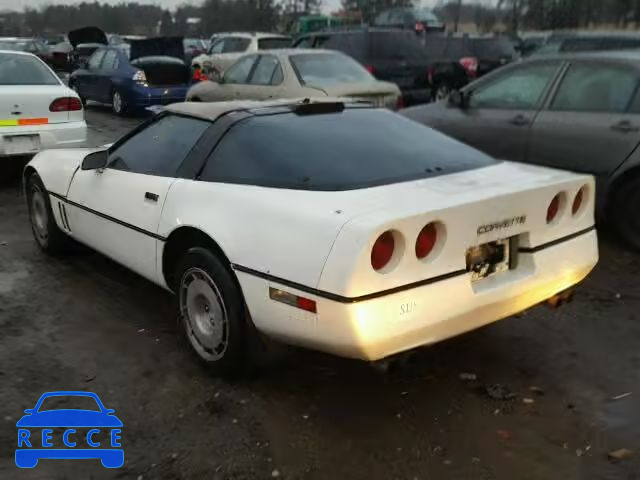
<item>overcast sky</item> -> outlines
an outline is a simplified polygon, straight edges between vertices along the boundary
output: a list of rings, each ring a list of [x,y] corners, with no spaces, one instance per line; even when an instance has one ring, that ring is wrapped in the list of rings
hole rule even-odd
[[[70,4],[79,3],[87,0],[0,0],[0,10],[4,10],[8,9],[15,10],[21,10],[28,6],[33,8],[49,4]],[[202,0],[141,0],[137,0],[138,3],[155,4],[165,7],[172,8],[184,3],[190,3],[197,4],[202,3]],[[338,9],[340,4],[340,0],[323,0],[323,10],[329,12]],[[423,5],[430,6],[434,4],[436,0],[422,0]],[[124,0],[99,0],[106,3],[119,3]]]

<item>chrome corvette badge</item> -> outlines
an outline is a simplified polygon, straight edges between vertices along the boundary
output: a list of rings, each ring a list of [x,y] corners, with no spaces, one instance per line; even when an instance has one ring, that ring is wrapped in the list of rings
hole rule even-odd
[[[521,225],[525,224],[527,219],[526,215],[514,217],[497,222],[489,224],[482,225],[478,227],[477,232],[478,235],[486,234],[491,232],[505,229],[510,228],[517,225]]]

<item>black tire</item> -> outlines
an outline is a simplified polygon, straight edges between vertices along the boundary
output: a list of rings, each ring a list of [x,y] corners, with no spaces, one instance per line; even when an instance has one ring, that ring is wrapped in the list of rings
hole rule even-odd
[[[241,291],[232,273],[218,257],[206,248],[195,247],[188,250],[178,264],[175,277],[177,284],[174,290],[176,294],[180,319],[184,334],[193,351],[212,373],[220,377],[232,378],[245,375],[251,371],[253,357],[252,352],[260,343],[259,335],[248,317]]]
[[[635,175],[625,179],[615,185],[612,194],[611,200],[608,207],[608,220],[620,239],[636,250],[640,250],[640,213],[637,208],[640,201],[640,175]]]
[[[434,86],[432,90],[432,101],[434,102],[446,99],[453,89],[450,83],[446,80],[442,80],[435,82]]]
[[[57,226],[53,213],[49,196],[39,176],[35,172],[27,179],[27,196],[29,216],[33,234],[36,241],[41,250],[50,255],[59,255],[68,252],[72,240]]]
[[[111,107],[114,113],[119,116],[126,116],[128,112],[128,106],[124,98],[119,91],[113,89],[111,96]],[[119,101],[117,100],[119,97]]]

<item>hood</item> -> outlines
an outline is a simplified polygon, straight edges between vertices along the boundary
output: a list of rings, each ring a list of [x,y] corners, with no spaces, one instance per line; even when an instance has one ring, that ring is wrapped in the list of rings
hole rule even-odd
[[[130,43],[130,60],[134,60],[138,58],[152,56],[168,56],[177,58],[183,61],[185,55],[183,41],[183,37],[156,37],[147,39],[133,40]]]
[[[71,31],[68,34],[69,43],[75,48],[78,44],[87,43],[103,44],[108,45],[107,35],[102,30],[97,27],[88,26],[90,27],[85,27]]]

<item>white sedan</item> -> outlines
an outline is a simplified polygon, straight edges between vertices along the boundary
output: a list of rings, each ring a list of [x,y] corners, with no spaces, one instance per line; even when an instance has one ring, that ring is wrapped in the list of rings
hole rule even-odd
[[[175,294],[185,332],[195,353],[219,374],[237,373],[262,343],[254,341],[263,335],[289,343],[358,359],[374,360],[449,338],[519,312],[544,301],[568,299],[570,289],[590,272],[599,258],[594,221],[594,182],[591,176],[500,161],[385,109],[327,99],[308,101],[201,103],[174,104],[106,149],[51,150],[38,155],[25,167],[24,178],[33,232],[43,251],[61,253],[71,238],[84,243]]]
[[[21,52],[0,50],[0,157],[4,156],[32,154],[44,149],[66,147],[72,147],[85,141],[87,128],[84,119],[83,107],[76,93],[66,87],[51,69],[41,60],[33,54]]]

